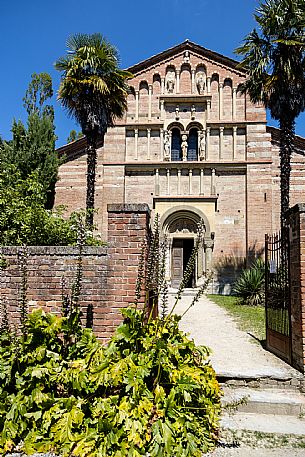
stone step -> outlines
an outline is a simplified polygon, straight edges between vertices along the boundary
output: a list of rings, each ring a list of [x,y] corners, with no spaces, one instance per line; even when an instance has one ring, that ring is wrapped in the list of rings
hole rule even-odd
[[[305,393],[305,379],[304,375],[290,367],[289,367],[284,371],[271,368],[267,371],[258,370],[257,368],[252,370],[252,371],[240,373],[237,368],[235,372],[218,372],[216,373],[218,381],[224,389],[227,386],[239,388],[245,387],[254,388],[261,388],[263,389],[274,388],[291,390]]]
[[[276,388],[261,389],[249,388],[235,388],[225,387],[224,390],[223,405],[235,403],[245,398],[246,402],[239,405],[237,410],[240,412],[279,415],[283,415],[296,416],[305,415],[305,395],[299,392],[285,389],[283,390]]]
[[[221,428],[237,431],[240,430],[247,431],[276,434],[303,436],[305,437],[305,418],[283,415],[262,414],[239,412],[237,412],[231,415],[224,414],[221,421]]]

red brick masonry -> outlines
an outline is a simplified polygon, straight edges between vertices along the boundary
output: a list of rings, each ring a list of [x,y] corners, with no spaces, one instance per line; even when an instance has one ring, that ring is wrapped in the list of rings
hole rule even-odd
[[[291,287],[291,308],[292,350],[292,365],[303,373],[305,372],[305,204],[298,204],[289,210],[290,240],[290,265]]]
[[[122,320],[120,308],[125,307],[134,301],[139,258],[143,241],[148,234],[149,209],[146,204],[128,205],[108,205],[108,247],[85,247],[83,255],[83,276],[80,302],[85,317],[90,304],[93,308],[93,329],[100,339],[106,340],[110,337],[116,327]],[[78,254],[78,249],[73,247],[39,247],[28,247],[28,298],[32,306],[42,307],[53,312],[60,312],[62,292],[62,278],[66,283],[65,292],[68,292],[75,276]],[[8,264],[7,268],[2,271],[0,279],[0,300],[5,300],[8,306],[9,318],[13,324],[18,325],[19,320],[18,307],[18,297],[21,280],[17,259],[18,247],[0,247],[0,255],[4,256]]]

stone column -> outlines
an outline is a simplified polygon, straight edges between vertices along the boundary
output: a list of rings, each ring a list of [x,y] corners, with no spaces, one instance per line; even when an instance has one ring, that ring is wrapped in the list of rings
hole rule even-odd
[[[191,169],[189,169],[189,195],[192,195],[192,184],[193,170]]]
[[[233,160],[235,160],[237,151],[237,126],[233,126]]]
[[[164,94],[165,86],[165,77],[161,77],[161,94]]]
[[[136,90],[135,93],[135,99],[136,107],[135,120],[138,120],[139,118],[139,90]]]
[[[210,139],[210,132],[211,128],[209,127],[207,127],[206,132],[206,160],[210,159],[209,158]]]
[[[181,169],[178,169],[177,174],[177,195],[181,195]]]
[[[211,171],[211,195],[216,195],[216,170],[213,168]]]
[[[158,167],[155,171],[155,195],[158,196],[160,195],[160,182],[159,175],[159,171]]]
[[[233,87],[232,92],[232,119],[235,120],[236,120],[236,100],[237,88]]]
[[[160,161],[164,160],[163,159],[164,147],[164,129],[162,128],[160,128]]]
[[[220,161],[223,157],[223,139],[224,131],[224,127],[220,127],[219,145],[219,159]]]
[[[206,118],[207,116],[207,121],[211,120],[210,119],[211,113],[211,100],[207,100],[207,114]]]
[[[138,132],[139,134],[138,129],[136,129],[134,130],[135,136],[135,160],[139,159],[138,158]]]
[[[150,160],[150,146],[151,134],[151,130],[149,127],[147,130],[147,160]]]
[[[191,79],[192,77],[191,81],[192,89],[192,94],[195,94],[196,93],[195,82],[195,71],[193,68],[191,71]]]
[[[198,251],[197,258],[197,278],[199,278],[203,275],[204,269],[204,263],[203,265],[204,255],[203,248],[201,245]]]
[[[180,70],[176,70],[176,93],[179,94],[180,90]]]
[[[211,93],[211,78],[209,75],[207,78],[207,94],[210,95]]]
[[[167,242],[167,246],[168,246],[166,253],[166,280],[169,281],[170,281],[171,277],[172,265],[172,252],[173,238],[169,238]]]
[[[204,239],[205,257],[205,271],[209,270],[211,268],[212,260],[212,253],[214,245],[214,241],[209,239]]]
[[[219,83],[219,120],[222,120],[223,116],[223,83]]]
[[[150,83],[149,88],[149,98],[148,115],[148,119],[151,120],[152,112],[152,93],[153,87]]]
[[[202,167],[200,170],[200,195],[204,195],[204,170]]]
[[[160,116],[161,120],[164,120],[164,100],[161,100],[160,103]]]
[[[170,195],[170,169],[168,169],[166,170],[167,182],[167,195]]]

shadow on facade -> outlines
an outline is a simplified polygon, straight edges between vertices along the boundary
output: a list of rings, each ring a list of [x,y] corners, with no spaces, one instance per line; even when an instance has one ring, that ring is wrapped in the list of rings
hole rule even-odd
[[[256,240],[248,249],[246,258],[242,256],[230,255],[224,256],[215,261],[213,266],[215,273],[215,277],[213,281],[212,288],[212,293],[224,295],[230,295],[232,290],[233,285],[237,279],[240,275],[243,269],[250,267],[257,258],[262,258],[264,251],[264,247],[257,247],[258,243]]]

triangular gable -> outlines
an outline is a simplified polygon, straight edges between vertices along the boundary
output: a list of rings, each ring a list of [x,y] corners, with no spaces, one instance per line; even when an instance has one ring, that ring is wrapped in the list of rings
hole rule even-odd
[[[185,51],[190,51],[196,54],[201,56],[239,72],[241,75],[245,75],[246,71],[241,67],[239,62],[216,52],[210,50],[188,40],[185,41],[177,45],[159,53],[132,66],[127,69],[136,76],[138,72],[139,73],[144,71],[150,67],[158,64]]]

